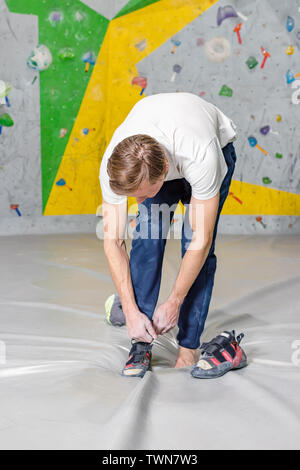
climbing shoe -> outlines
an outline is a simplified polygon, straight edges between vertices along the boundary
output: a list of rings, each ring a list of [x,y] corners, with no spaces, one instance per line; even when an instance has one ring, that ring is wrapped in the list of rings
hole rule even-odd
[[[137,342],[132,339],[132,346],[129,354],[129,358],[125,365],[125,366],[122,372],[122,376],[141,377],[141,379],[150,368],[151,364],[152,351],[152,344],[143,342]]]
[[[244,336],[243,332],[236,339],[234,330],[230,332],[225,331],[207,343],[203,343],[200,347],[200,357],[198,363],[191,369],[191,374],[194,378],[207,379],[217,378],[222,376],[232,370],[240,369],[247,366],[247,357],[240,345],[240,343]]]

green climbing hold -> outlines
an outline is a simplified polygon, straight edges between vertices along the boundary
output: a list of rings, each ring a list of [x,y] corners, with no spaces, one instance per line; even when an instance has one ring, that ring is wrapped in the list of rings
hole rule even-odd
[[[276,158],[280,159],[283,158],[283,155],[279,153],[276,153]]]
[[[246,63],[251,71],[253,69],[258,65],[258,62],[255,57],[251,56],[250,56],[246,62]]]
[[[233,93],[233,90],[226,85],[223,85],[219,93],[220,96],[223,96],[232,97]]]
[[[14,122],[10,116],[6,113],[1,115],[0,116],[0,126],[6,127],[10,127],[14,125]]]
[[[75,54],[72,48],[68,47],[64,48],[59,51],[59,58],[64,61],[69,60],[71,60],[75,58]]]
[[[272,180],[268,177],[263,177],[262,180],[264,184],[268,184],[272,183]]]

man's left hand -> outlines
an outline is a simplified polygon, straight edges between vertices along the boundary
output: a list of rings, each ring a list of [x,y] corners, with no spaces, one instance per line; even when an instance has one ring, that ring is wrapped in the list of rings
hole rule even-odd
[[[177,325],[179,316],[180,303],[178,299],[174,298],[174,299],[169,298],[169,299],[158,307],[155,312],[153,318],[153,325],[157,334],[162,334],[166,333],[170,330]]]

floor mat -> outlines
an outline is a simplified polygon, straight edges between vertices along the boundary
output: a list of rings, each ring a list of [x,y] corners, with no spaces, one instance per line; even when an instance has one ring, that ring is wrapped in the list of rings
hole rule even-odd
[[[130,346],[125,327],[119,328],[110,327],[105,321],[104,301],[114,290],[103,251],[103,243],[91,235],[2,237],[0,247],[0,415],[0,449],[292,449],[299,448],[300,418],[300,238],[294,237],[218,236],[216,248],[218,266],[210,311],[202,341],[207,341],[221,331],[234,329],[245,334],[243,345],[249,358],[249,365],[246,369],[229,373],[219,380],[201,381],[192,378],[187,369],[174,370],[177,350],[176,330],[158,338],[153,348],[153,368],[143,379],[121,377],[121,370],[127,359]],[[159,303],[165,299],[175,280],[180,260],[180,241],[168,240],[164,264],[162,288]]]

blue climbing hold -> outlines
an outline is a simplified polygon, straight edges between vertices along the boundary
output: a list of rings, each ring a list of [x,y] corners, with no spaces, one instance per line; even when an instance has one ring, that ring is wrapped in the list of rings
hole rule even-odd
[[[286,27],[288,32],[294,31],[293,30],[295,26],[295,22],[293,18],[289,16],[288,15],[287,20]]]
[[[66,181],[63,179],[61,179],[57,181],[56,184],[58,186],[65,186],[66,185]]]

